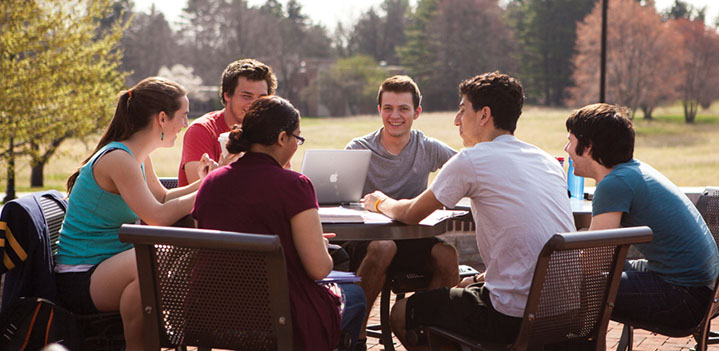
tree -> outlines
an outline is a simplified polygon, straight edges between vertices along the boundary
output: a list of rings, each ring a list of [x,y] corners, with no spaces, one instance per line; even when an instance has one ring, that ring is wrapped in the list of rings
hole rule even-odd
[[[304,98],[325,106],[332,116],[342,116],[376,112],[376,99],[377,89],[385,77],[385,72],[372,57],[364,55],[359,55],[337,60],[329,70],[321,71],[304,94]]]
[[[634,111],[639,107],[643,107],[648,118],[656,105],[673,97],[680,79],[681,70],[673,54],[677,47],[681,47],[681,40],[668,24],[663,22],[652,6],[642,6],[634,0],[615,0],[609,3],[607,49],[607,101],[629,107]],[[577,54],[573,60],[575,68],[574,77],[575,87],[569,89],[572,98],[571,103],[578,105],[596,102],[599,96],[599,76],[601,16],[601,3],[597,3],[593,10],[577,28]]]
[[[707,7],[696,7],[692,5],[685,1],[679,0],[675,0],[672,6],[663,13],[664,19],[679,19],[684,18],[690,20],[698,20],[704,22],[705,20]]]
[[[521,49],[519,53],[520,78],[523,83],[529,101],[533,101],[546,105],[562,105],[566,97],[566,89],[572,85],[572,76],[573,68],[571,60],[575,53],[576,29],[576,24],[584,18],[591,10],[595,0],[529,0],[525,1],[515,0],[508,7],[508,12]]]
[[[30,155],[32,169],[31,186],[42,186],[42,171],[45,164],[54,154],[61,143],[71,137],[82,138],[103,128],[110,117],[116,93],[122,87],[124,75],[117,71],[122,55],[116,48],[126,24],[116,22],[109,31],[99,31],[100,20],[110,11],[110,1],[79,1],[54,7],[51,3],[33,1],[11,2],[0,2],[0,64],[3,77],[0,81],[0,141],[8,148],[2,153],[8,164],[7,194],[14,197],[14,160],[19,155]]]
[[[177,63],[170,68],[164,66],[160,68],[157,75],[174,81],[181,85],[186,89],[188,98],[191,102],[200,101],[206,101],[215,96],[210,96],[208,87],[204,86],[202,80],[199,76],[194,75],[193,68],[184,66]]]
[[[412,16],[412,23],[407,34],[407,46],[400,50],[401,63],[408,69],[418,82],[425,98],[423,104],[425,109],[443,109],[454,108],[457,103],[457,85],[462,80],[480,73],[498,70],[513,74],[517,67],[513,54],[516,50],[516,42],[504,16],[504,11],[499,5],[497,0],[421,0],[416,11]]]
[[[348,55],[361,54],[372,56],[376,61],[394,65],[398,64],[399,60],[397,56],[396,48],[405,44],[405,29],[407,14],[409,7],[408,0],[385,0],[381,6],[381,12],[378,12],[373,6],[363,14],[355,24],[349,36],[347,46]]]
[[[183,65],[193,67],[195,73],[205,82],[218,82],[221,72],[229,62],[245,57],[255,58],[271,66],[278,78],[278,93],[301,106],[300,92],[306,79],[302,78],[303,62],[309,58],[326,57],[331,56],[331,41],[324,28],[318,25],[312,24],[302,12],[301,1],[289,0],[283,7],[282,2],[275,0],[266,0],[263,5],[250,8],[245,0],[191,0],[183,11],[188,24],[183,28],[180,40],[184,51],[189,54],[183,56]]]
[[[157,75],[161,66],[168,66],[177,63],[176,55],[178,51],[173,32],[163,14],[157,10],[153,4],[149,14],[141,13],[136,13],[131,24],[120,41],[125,53],[122,65],[122,69],[131,73],[127,80],[127,85],[132,86],[144,78]]]
[[[680,63],[685,72],[680,82],[680,93],[684,110],[685,122],[694,123],[699,106],[709,106],[713,100],[719,98],[719,63],[716,58],[719,57],[719,34],[705,25],[702,20],[690,20],[682,18],[673,21],[673,25],[680,34],[683,45],[679,46],[677,57],[681,58]]]
[[[277,93],[295,103],[300,110],[305,110],[300,91],[305,88],[307,83],[304,72],[307,59],[324,58],[331,56],[331,41],[323,27],[310,23],[307,16],[303,13],[301,4],[295,0],[288,1],[284,10],[280,4],[272,5],[275,1],[270,0],[260,9],[266,14],[263,19],[266,23],[264,57],[264,62],[272,66],[279,79]]]

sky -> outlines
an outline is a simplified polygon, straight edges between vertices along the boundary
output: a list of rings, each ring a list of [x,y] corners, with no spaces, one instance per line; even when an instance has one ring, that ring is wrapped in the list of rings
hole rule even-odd
[[[381,0],[299,0],[303,7],[303,12],[309,16],[313,22],[322,24],[331,31],[333,31],[338,21],[344,23],[349,24],[353,22],[365,11],[372,6],[378,7],[383,1]],[[153,2],[157,9],[163,13],[170,24],[174,27],[180,19],[181,9],[185,7],[187,0],[135,0],[136,9],[141,11],[148,12]],[[689,0],[687,2],[697,7],[707,6],[707,23],[714,23],[719,15],[719,1],[715,0]],[[660,11],[670,7],[675,0],[655,0],[656,7]],[[252,6],[264,4],[266,0],[249,0],[248,3]],[[410,3],[415,4],[417,0],[411,0]],[[286,0],[280,0],[281,3],[286,3]]]

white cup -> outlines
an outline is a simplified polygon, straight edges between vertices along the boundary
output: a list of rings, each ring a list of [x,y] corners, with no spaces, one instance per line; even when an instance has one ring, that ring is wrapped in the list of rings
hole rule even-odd
[[[227,151],[226,145],[229,140],[229,136],[230,132],[223,132],[225,133],[221,133],[218,137],[218,141],[220,144],[221,149],[223,158],[226,158],[228,154],[228,149]]]

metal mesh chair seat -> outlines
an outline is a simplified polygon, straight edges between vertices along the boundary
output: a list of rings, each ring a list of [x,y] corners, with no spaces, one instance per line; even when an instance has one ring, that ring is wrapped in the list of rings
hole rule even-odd
[[[233,233],[198,229],[128,225],[123,225],[120,231],[120,240],[135,245],[146,331],[145,350],[156,350],[162,347],[191,346],[248,350],[292,350],[292,328],[286,268],[281,244],[278,236]]]
[[[446,338],[475,350],[498,349],[496,348],[523,350],[538,346],[572,342],[591,345],[597,350],[605,350],[605,336],[624,261],[630,244],[651,241],[652,233],[648,227],[636,227],[610,230],[588,232],[555,234],[545,245],[538,258],[523,318],[517,339],[510,345],[490,344],[435,327],[424,327],[421,332],[427,335],[432,350],[439,349],[440,339]]]

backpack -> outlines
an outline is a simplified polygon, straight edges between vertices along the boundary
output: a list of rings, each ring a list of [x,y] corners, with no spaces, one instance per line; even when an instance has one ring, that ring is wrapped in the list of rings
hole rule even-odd
[[[53,343],[61,344],[70,350],[78,350],[80,344],[76,321],[70,312],[48,300],[40,298],[21,297],[5,308],[0,315],[0,351],[40,350],[47,345]]]

